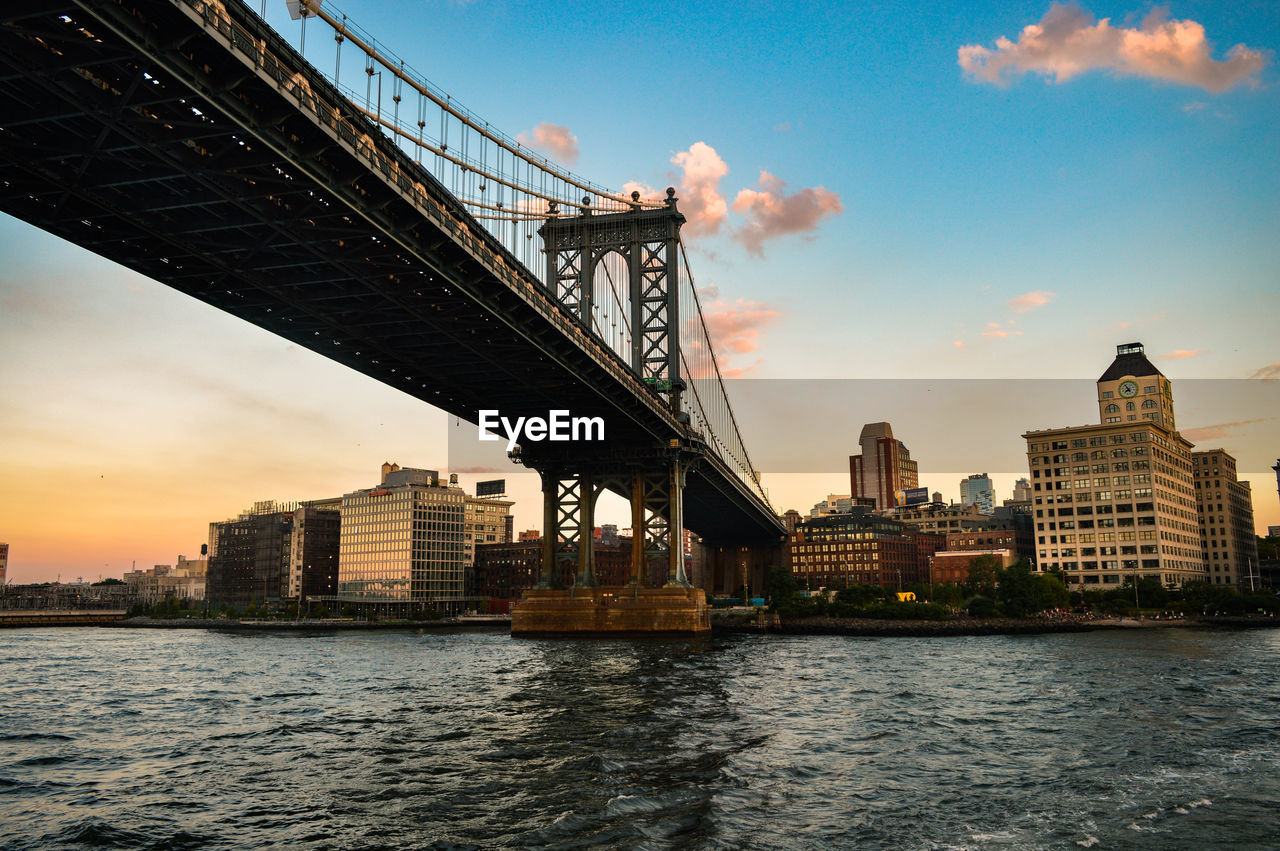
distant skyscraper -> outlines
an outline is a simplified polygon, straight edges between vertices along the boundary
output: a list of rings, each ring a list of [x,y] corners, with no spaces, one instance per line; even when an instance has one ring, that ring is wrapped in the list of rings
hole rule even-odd
[[[864,424],[859,439],[862,454],[850,456],[851,489],[853,497],[866,497],[875,499],[877,509],[887,509],[896,506],[895,493],[900,490],[906,490],[918,487],[918,464],[910,459],[909,452],[904,444],[894,438],[890,424],[886,422]]]
[[[0,543],[0,593],[3,593],[7,573],[8,543]]]
[[[983,514],[992,514],[994,507],[995,497],[993,484],[986,473],[970,475],[960,482],[961,503],[965,505],[975,505]]]
[[[1018,479],[1015,483],[1013,490],[1013,500],[1020,502],[1030,502],[1032,498],[1032,487],[1030,481],[1024,477]]]
[[[1246,590],[1256,581],[1258,557],[1255,535],[1251,488],[1249,482],[1238,481],[1235,458],[1221,449],[1194,450],[1192,460],[1203,555],[1212,583],[1233,585]]]

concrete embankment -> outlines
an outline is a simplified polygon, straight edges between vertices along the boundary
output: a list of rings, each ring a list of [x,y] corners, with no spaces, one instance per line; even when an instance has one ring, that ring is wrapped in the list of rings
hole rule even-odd
[[[97,626],[112,625],[119,622],[125,618],[126,612],[122,610],[4,610],[0,612],[0,628],[9,627],[85,626]]]
[[[510,619],[496,618],[444,618],[432,621],[382,620],[371,622],[351,619],[241,620],[218,618],[183,618],[163,619],[135,617],[103,625],[121,628],[162,629],[207,629],[237,631],[283,631],[287,632],[401,630],[437,630],[467,628],[509,628]]]
[[[1005,618],[980,619],[964,617],[943,621],[881,620],[857,618],[804,618],[791,620],[766,618],[752,619],[712,617],[713,632],[726,633],[796,635],[833,635],[925,637],[944,636],[1044,634],[1120,629],[1195,628],[1266,628],[1280,626],[1280,620],[1269,617],[1232,616],[1173,619],[1108,618],[1088,620],[1017,619]]]

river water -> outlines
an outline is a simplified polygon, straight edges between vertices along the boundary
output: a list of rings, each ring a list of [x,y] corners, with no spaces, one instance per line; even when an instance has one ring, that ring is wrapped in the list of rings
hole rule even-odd
[[[738,636],[698,640],[514,640],[503,632],[275,634],[64,628],[0,632],[0,847],[239,848],[515,847],[734,848],[1199,848],[1280,847],[1280,629],[1232,632],[1177,629],[1012,637],[887,638]]]

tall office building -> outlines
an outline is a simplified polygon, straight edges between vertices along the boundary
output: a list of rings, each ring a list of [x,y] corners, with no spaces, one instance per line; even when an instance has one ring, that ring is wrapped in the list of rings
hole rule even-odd
[[[1257,583],[1258,554],[1250,483],[1238,481],[1235,458],[1221,449],[1193,451],[1192,460],[1204,560],[1212,583],[1233,585],[1242,590],[1248,590]]]
[[[1097,381],[1100,424],[1025,432],[1031,474],[1038,569],[1062,568],[1069,587],[1115,587],[1134,575],[1153,577],[1170,586],[1207,578],[1196,506],[1190,442],[1175,430],[1171,384],[1145,356],[1140,342],[1118,346],[1116,358]]]
[[[230,605],[242,608],[251,604],[260,605],[266,602],[277,602],[288,595],[288,581],[293,539],[294,505],[264,501],[258,503],[235,519],[210,524],[206,585],[206,598],[214,605]]]
[[[383,464],[383,480],[377,487],[355,491],[342,496],[340,551],[337,602],[392,614],[407,614],[429,607],[443,614],[459,614],[465,609],[464,532],[466,496],[461,488],[441,483],[437,471],[397,467]]]
[[[994,488],[990,478],[986,473],[970,475],[960,482],[961,504],[976,506],[981,513],[992,514],[994,509],[995,499]]]
[[[1023,477],[1016,480],[1013,490],[1013,501],[1018,502],[1030,502],[1032,499],[1032,488],[1029,479]]]
[[[304,604],[313,597],[331,597],[337,592],[340,534],[341,498],[334,498],[303,503],[294,513],[290,554],[287,596]]]
[[[7,572],[8,550],[9,548],[7,543],[0,543],[0,593],[3,593],[5,587]]]
[[[867,424],[863,426],[859,440],[862,454],[850,456],[851,493],[853,497],[867,497],[875,500],[876,507],[883,510],[894,507],[897,503],[895,496],[897,491],[918,488],[918,463],[911,460],[908,449],[902,442],[895,439],[889,422]]]

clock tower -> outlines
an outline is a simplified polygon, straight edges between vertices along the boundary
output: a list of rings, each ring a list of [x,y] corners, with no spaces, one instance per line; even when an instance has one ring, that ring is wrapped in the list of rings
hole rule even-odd
[[[1116,358],[1097,381],[1100,422],[1106,424],[1149,421],[1160,424],[1172,430],[1176,428],[1173,410],[1171,383],[1146,357],[1141,342],[1118,345]]]

